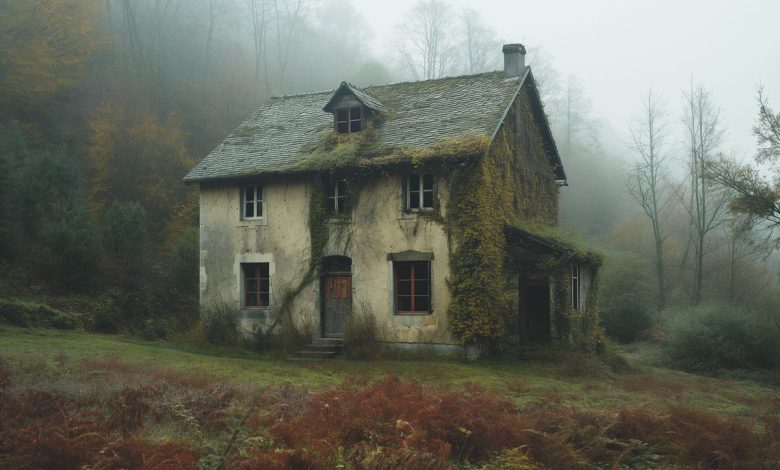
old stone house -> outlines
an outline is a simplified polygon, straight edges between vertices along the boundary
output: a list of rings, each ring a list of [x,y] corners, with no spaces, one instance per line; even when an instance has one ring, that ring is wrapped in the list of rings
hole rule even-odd
[[[373,314],[381,340],[404,345],[425,345],[444,350],[462,345],[504,340],[516,342],[592,341],[597,319],[593,291],[597,258],[558,239],[558,191],[567,180],[522,44],[504,45],[504,71],[361,88],[344,82],[334,91],[271,98],[190,171],[184,181],[200,185],[200,294],[202,308],[214,302],[228,302],[245,328],[275,323],[283,314],[316,325],[314,337],[340,336],[350,316],[358,312]]]

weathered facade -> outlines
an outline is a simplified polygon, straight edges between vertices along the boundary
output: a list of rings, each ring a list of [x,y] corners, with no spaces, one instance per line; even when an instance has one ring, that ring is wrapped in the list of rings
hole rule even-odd
[[[505,45],[506,68],[500,72],[364,88],[343,83],[336,91],[272,98],[189,173],[185,180],[200,185],[201,305],[229,302],[247,330],[258,323],[270,325],[283,314],[317,323],[314,336],[339,336],[353,311],[373,313],[381,340],[394,343],[427,344],[441,348],[502,338],[515,341],[586,340],[596,309],[588,300],[598,260],[542,234],[557,227],[558,189],[567,181],[529,68],[525,68],[523,46]]]

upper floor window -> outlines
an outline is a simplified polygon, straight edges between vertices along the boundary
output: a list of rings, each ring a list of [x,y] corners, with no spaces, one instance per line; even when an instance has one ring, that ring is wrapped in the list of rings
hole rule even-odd
[[[263,186],[255,185],[244,187],[242,191],[243,209],[242,214],[244,219],[261,219],[263,216]]]
[[[434,176],[429,172],[424,174],[412,174],[407,176],[406,181],[406,193],[405,197],[406,201],[406,211],[416,211],[433,209],[434,205]]]
[[[348,134],[361,131],[362,127],[362,107],[351,107],[347,108],[337,109],[335,114],[336,122],[336,129],[339,134]]]
[[[328,188],[326,188],[327,194],[326,207],[328,213],[335,214],[342,214],[347,213],[348,209],[347,190],[347,184],[346,180],[341,180],[330,184]]]

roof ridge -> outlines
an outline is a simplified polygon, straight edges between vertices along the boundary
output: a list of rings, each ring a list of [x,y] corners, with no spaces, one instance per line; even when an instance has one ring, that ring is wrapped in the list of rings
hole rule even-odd
[[[363,86],[359,86],[347,81],[340,82],[339,86],[333,89],[307,92],[279,95],[269,97],[268,100],[278,100],[282,99],[335,93],[341,86],[344,83],[350,86],[370,93],[369,89],[381,88],[383,87],[410,84],[419,84],[429,82],[471,78],[480,76],[484,76],[504,73],[500,70],[452,76],[448,76],[430,79],[420,80],[410,80],[373,85]]]

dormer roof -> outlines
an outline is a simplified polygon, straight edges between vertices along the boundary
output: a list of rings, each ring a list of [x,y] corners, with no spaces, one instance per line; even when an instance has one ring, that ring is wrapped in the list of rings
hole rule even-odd
[[[326,112],[332,113],[340,99],[346,94],[352,95],[357,100],[365,107],[372,111],[381,113],[386,112],[386,108],[383,103],[363,89],[344,81],[342,81],[340,85],[335,91],[323,109]]]

